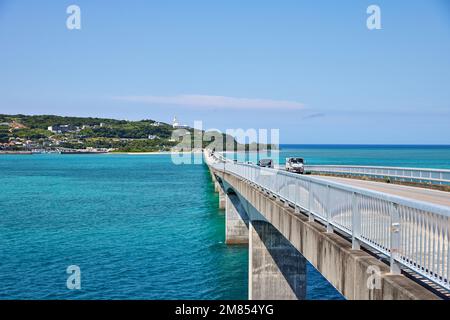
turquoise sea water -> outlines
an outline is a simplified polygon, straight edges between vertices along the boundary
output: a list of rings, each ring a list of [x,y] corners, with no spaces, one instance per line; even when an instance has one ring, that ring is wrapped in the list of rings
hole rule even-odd
[[[171,163],[170,156],[86,155],[35,155],[31,156],[0,156],[0,299],[230,299],[246,297],[247,267],[246,269],[247,251],[244,247],[228,247],[224,245],[223,214],[217,208],[217,199],[206,168],[202,166],[176,166]],[[82,291],[69,291],[66,287],[66,268],[71,264],[81,267]]]
[[[248,248],[224,245],[224,212],[218,209],[218,201],[206,167],[201,165],[173,165],[169,155],[44,155],[22,156],[0,156],[0,299],[247,299]],[[450,147],[431,149],[379,149],[291,146],[283,149],[282,156],[302,156],[312,163],[376,164],[450,168]],[[308,269],[308,299],[341,299],[341,297],[309,264]],[[71,291],[66,288],[66,268],[71,264],[81,267],[82,291]]]

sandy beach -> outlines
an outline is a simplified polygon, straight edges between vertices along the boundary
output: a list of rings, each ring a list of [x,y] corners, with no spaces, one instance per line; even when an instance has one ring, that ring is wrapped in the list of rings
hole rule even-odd
[[[182,154],[202,154],[202,151],[181,152],[173,152],[167,151],[169,152],[128,152],[130,153],[124,152],[111,152],[106,154],[113,155],[115,154],[120,155],[125,155],[123,154],[130,155],[163,155]]]

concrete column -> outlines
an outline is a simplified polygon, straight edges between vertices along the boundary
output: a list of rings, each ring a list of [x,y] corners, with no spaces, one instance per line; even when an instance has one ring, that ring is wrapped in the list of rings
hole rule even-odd
[[[289,241],[280,234],[278,230],[268,223],[263,221],[250,221],[250,228],[249,261],[249,300],[285,300],[306,299],[306,259],[291,245]]]
[[[225,226],[226,224],[226,244],[248,244],[249,241],[248,216],[237,195],[235,194],[226,194],[226,212],[225,217],[226,221]]]
[[[221,184],[218,184],[219,202],[219,209],[225,209],[226,207],[226,195],[224,191],[220,185]]]
[[[220,184],[216,181],[214,182],[215,192],[219,193],[219,192],[221,188]]]

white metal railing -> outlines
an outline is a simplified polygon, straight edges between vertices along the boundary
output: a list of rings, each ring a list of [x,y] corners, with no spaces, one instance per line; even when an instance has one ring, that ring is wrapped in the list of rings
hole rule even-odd
[[[242,164],[225,158],[221,155],[205,151],[206,162],[215,169],[232,174],[257,185],[309,215],[311,219],[316,219],[324,223],[328,230],[336,229],[352,238],[353,246],[357,250],[361,243],[385,255],[390,258],[391,272],[400,273],[400,266],[404,266],[449,290],[450,268],[450,207],[431,204],[355,187],[309,176],[295,174],[274,169],[264,168],[249,164]]]
[[[386,167],[366,166],[331,165],[306,165],[305,169],[311,172],[331,174],[346,175],[371,176],[372,177],[383,178],[387,177],[395,180],[399,180],[417,182],[425,182],[435,184],[446,185],[450,185],[450,170],[439,169],[417,168]]]

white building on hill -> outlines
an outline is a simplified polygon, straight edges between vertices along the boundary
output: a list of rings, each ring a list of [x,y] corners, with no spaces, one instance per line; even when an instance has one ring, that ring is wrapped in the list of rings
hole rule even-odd
[[[180,124],[179,123],[176,116],[175,116],[173,120],[173,123],[172,124],[174,129],[188,129],[189,127],[188,125],[184,125]]]

